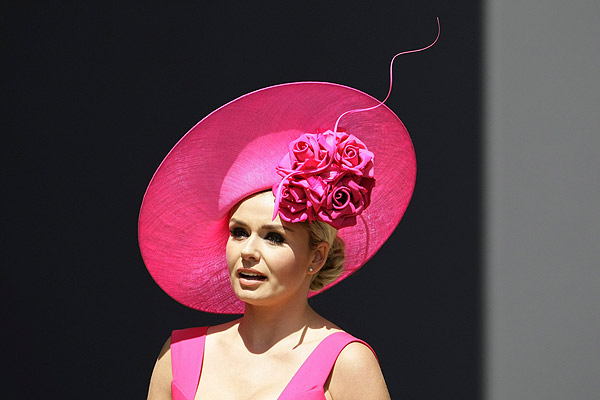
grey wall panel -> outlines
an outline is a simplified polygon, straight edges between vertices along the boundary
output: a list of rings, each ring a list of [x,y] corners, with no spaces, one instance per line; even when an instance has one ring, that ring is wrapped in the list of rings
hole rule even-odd
[[[486,396],[488,400],[513,399],[593,399],[600,395],[600,156],[600,58],[599,54],[600,26],[600,2],[579,0],[569,2],[532,0],[488,1],[486,5],[485,78],[485,217],[485,334]]]

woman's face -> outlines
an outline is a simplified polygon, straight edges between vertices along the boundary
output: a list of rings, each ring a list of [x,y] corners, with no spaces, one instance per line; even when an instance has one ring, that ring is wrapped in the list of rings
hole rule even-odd
[[[231,283],[236,295],[247,303],[259,306],[266,306],[295,299],[306,301],[312,272],[308,270],[315,258],[315,252],[309,248],[309,233],[303,225],[285,222],[278,217],[273,221],[274,197],[270,191],[252,196],[241,202],[230,217],[229,226],[230,233],[226,248],[227,261]]]

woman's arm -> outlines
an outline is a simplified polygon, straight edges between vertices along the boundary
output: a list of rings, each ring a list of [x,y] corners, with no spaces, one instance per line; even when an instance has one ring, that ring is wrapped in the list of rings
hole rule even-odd
[[[171,339],[169,338],[164,345],[155,364],[151,378],[147,400],[172,400],[171,391],[172,372],[171,361],[170,343]]]
[[[350,400],[389,400],[390,398],[385,381],[378,362],[371,349],[359,342],[354,342],[347,345],[340,354],[334,366],[330,379],[328,387],[328,391],[333,400],[339,399]]]

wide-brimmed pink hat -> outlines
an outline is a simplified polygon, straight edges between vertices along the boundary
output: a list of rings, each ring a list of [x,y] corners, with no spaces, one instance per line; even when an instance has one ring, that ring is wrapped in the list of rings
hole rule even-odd
[[[172,149],[155,172],[143,199],[139,220],[139,242],[142,256],[151,275],[162,289],[180,303],[198,310],[217,313],[243,313],[244,305],[235,295],[230,284],[225,254],[230,209],[251,194],[281,186],[283,172],[276,169],[290,151],[289,145],[303,135],[331,131],[342,114],[350,110],[376,106],[379,101],[361,91],[337,84],[318,82],[298,82],[269,87],[242,96],[212,112],[189,131]],[[412,142],[401,120],[385,105],[368,111],[345,115],[339,122],[338,132],[347,132],[360,140],[374,156],[374,167],[369,172],[376,182],[370,191],[370,204],[353,220],[354,226],[345,226],[337,233],[346,242],[346,258],[344,270],[340,277],[321,291],[336,284],[364,265],[378,250],[394,230],[406,210],[414,188],[416,173],[416,162]]]

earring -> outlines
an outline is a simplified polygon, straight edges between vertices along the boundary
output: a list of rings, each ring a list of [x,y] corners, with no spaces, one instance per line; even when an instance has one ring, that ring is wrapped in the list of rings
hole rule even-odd
[[[309,272],[313,272],[314,270],[311,266],[309,269]]]

